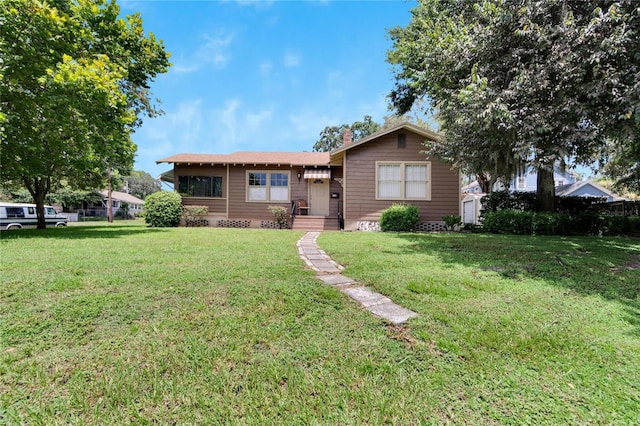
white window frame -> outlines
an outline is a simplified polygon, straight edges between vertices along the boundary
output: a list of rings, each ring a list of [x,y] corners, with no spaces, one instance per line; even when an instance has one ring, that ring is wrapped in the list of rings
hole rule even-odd
[[[274,170],[246,170],[245,193],[245,200],[249,203],[289,203],[291,198],[291,175],[290,171]],[[266,191],[266,199],[262,200],[256,200],[250,199],[250,195],[249,174],[266,173],[266,184],[264,187]],[[271,200],[271,174],[282,174],[287,175],[287,200]]]
[[[409,161],[405,162],[393,161],[377,161],[375,164],[375,200],[410,201],[410,200],[421,201],[431,201],[431,169],[432,171],[431,162],[427,161]],[[380,181],[379,172],[380,165],[394,165],[400,167],[400,195],[397,197],[382,197],[379,193],[379,185]],[[426,182],[426,197],[406,197],[406,184],[407,184],[405,171],[407,166],[426,166],[427,171]]]
[[[523,190],[527,188],[527,183],[526,176],[517,176],[516,179],[516,189],[519,190]]]

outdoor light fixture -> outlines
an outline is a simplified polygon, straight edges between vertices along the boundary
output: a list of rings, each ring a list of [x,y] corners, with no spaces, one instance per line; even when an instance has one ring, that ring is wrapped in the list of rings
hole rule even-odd
[[[301,174],[299,171],[297,174],[298,181],[300,182],[301,178]]]

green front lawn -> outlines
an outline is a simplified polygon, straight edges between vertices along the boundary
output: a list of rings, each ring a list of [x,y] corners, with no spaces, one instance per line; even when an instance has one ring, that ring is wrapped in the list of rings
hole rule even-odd
[[[0,237],[0,424],[422,424],[427,423],[640,424],[640,269],[640,243],[637,239],[528,237],[450,234],[322,233],[318,244],[346,267],[345,275],[358,279],[421,315],[402,326],[389,326],[334,289],[319,282],[298,257],[295,243],[303,234],[289,231],[198,228],[150,229],[138,224],[112,224],[1,233]]]

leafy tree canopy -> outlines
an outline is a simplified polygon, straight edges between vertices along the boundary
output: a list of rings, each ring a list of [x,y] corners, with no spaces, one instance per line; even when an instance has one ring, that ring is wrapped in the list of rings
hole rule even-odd
[[[603,173],[614,180],[613,186],[615,190],[623,192],[632,192],[640,196],[640,121],[637,125],[637,138],[628,140],[626,144],[619,144],[610,142],[606,150],[608,161],[604,164]]]
[[[490,179],[510,175],[524,162],[538,169],[538,193],[543,211],[554,208],[553,166],[568,158],[587,165],[601,155],[608,139],[620,147],[627,146],[636,136],[640,104],[640,18],[640,6],[636,1],[588,0],[527,0],[516,2],[497,0],[422,0],[412,12],[412,20],[406,28],[399,27],[389,30],[394,46],[388,53],[388,61],[395,66],[395,87],[390,95],[391,103],[398,113],[406,113],[417,101],[428,100],[435,109],[446,140],[428,147],[432,154],[449,160],[467,174],[491,174]]]
[[[129,193],[143,200],[145,199],[147,195],[157,192],[161,190],[161,184],[159,180],[153,178],[148,172],[140,171],[134,171],[128,176],[123,177],[125,188]]]
[[[120,10],[115,0],[59,0],[49,3],[36,0],[4,0],[0,9],[0,51],[3,61],[0,70],[0,90],[2,94],[0,135],[2,142],[0,175],[3,181],[23,182],[38,206],[39,228],[45,227],[43,205],[47,194],[63,180],[80,189],[102,186],[109,167],[127,173],[131,167],[136,148],[130,137],[144,116],[153,116],[159,113],[150,99],[149,84],[160,73],[166,72],[170,64],[163,43],[150,34],[145,35],[139,13],[120,19]]]
[[[313,145],[313,151],[320,152],[327,152],[342,147],[345,130],[351,130],[351,137],[354,142],[367,136],[379,130],[380,129],[380,125],[372,120],[372,116],[364,116],[363,121],[357,121],[350,125],[346,124],[343,124],[339,126],[328,126],[323,129],[320,134],[320,139]]]
[[[313,150],[317,152],[327,152],[339,148],[343,145],[345,131],[350,129],[352,142],[355,142],[376,132],[393,127],[400,124],[408,122],[412,122],[424,128],[431,129],[429,124],[417,117],[406,114],[404,115],[390,115],[384,117],[384,123],[380,124],[373,121],[371,116],[364,116],[363,121],[357,121],[350,125],[345,124],[338,126],[327,126],[320,134],[320,138],[314,145]]]

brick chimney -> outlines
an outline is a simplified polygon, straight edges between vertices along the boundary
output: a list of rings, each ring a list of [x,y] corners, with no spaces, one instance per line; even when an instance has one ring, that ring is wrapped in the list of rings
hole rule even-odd
[[[347,128],[347,129],[344,130],[343,135],[343,147],[352,143],[352,134],[351,130]]]

